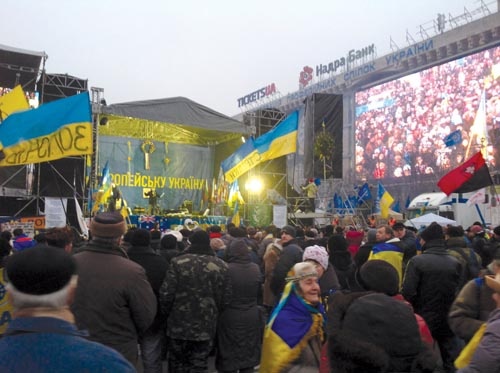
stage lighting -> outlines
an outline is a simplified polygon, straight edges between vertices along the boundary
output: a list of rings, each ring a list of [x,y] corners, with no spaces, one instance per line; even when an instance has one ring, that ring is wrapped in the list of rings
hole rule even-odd
[[[250,193],[258,194],[259,193],[263,190],[263,181],[257,178],[253,178],[248,180],[245,186],[247,191]]]
[[[103,126],[106,125],[107,125],[108,121],[108,118],[106,117],[101,117],[99,123],[99,124]]]
[[[241,139],[242,143],[246,143],[246,140],[244,136],[241,136]]]

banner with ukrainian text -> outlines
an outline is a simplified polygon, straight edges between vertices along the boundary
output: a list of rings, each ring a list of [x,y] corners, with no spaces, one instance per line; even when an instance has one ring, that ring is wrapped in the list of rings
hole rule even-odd
[[[275,127],[271,130],[263,135],[257,138],[254,143],[258,153],[259,153],[261,162],[269,160],[293,153],[296,151],[297,145],[298,111],[295,111],[288,116]]]
[[[10,166],[44,162],[71,156],[92,154],[92,124],[90,103],[88,92],[80,94],[42,105],[37,109],[30,110],[12,114],[5,119],[0,127],[0,148],[5,156],[0,162],[0,166]]]
[[[225,180],[230,183],[234,182],[239,177],[257,165],[260,161],[260,157],[254,143],[254,140],[251,136],[237,151],[227,158],[220,164],[223,171]]]
[[[203,193],[206,189],[206,183],[213,178],[214,149],[209,147],[186,144],[168,143],[156,141],[151,141],[155,146],[148,149],[144,146],[145,141],[140,139],[99,135],[99,169],[104,171],[107,162],[111,180],[118,188],[130,208],[143,208],[147,211],[149,200],[145,193],[152,189],[156,191],[158,198],[157,203],[161,211],[178,210],[185,202],[192,206],[194,212],[198,212]],[[146,158],[150,167],[146,168]],[[209,214],[214,214],[212,209]],[[154,152],[149,151],[154,148]]]

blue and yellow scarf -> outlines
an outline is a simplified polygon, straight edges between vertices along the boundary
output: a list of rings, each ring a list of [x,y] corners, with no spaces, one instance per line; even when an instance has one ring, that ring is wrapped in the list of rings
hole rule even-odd
[[[298,358],[310,339],[319,335],[323,342],[324,336],[324,310],[321,304],[314,306],[305,301],[302,297],[298,296],[294,282],[288,282],[278,305],[274,310],[266,327],[264,335],[260,368],[260,373],[279,373]]]

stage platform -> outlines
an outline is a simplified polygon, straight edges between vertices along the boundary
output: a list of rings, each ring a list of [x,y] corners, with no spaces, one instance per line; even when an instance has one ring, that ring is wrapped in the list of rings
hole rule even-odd
[[[323,226],[331,224],[331,220],[335,217],[333,214],[325,212],[320,212],[306,212],[288,213],[287,218],[288,216],[288,222],[294,225],[299,226]]]
[[[301,212],[299,213],[288,213],[288,218],[303,219],[309,219],[328,218],[332,218],[333,214],[322,212],[323,213],[315,212]]]
[[[223,216],[217,216],[209,215],[207,216],[193,215],[185,214],[187,215],[170,216],[148,215],[130,215],[130,220],[131,224],[143,229],[153,229],[158,222],[160,230],[175,229],[180,225],[184,225],[188,224],[192,227],[199,226],[204,229],[211,225],[218,225],[224,228],[230,218]]]

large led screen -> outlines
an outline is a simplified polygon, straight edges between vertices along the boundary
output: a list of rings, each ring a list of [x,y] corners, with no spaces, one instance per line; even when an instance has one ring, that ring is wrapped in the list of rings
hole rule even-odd
[[[500,47],[496,47],[430,68],[356,93],[355,98],[356,118],[355,122],[356,164],[356,176],[358,180],[372,180],[382,179],[392,184],[417,182],[421,180],[437,179],[482,149],[491,171],[499,171],[500,161],[499,145],[500,135]],[[454,132],[462,136],[455,145],[445,145],[444,138]]]

